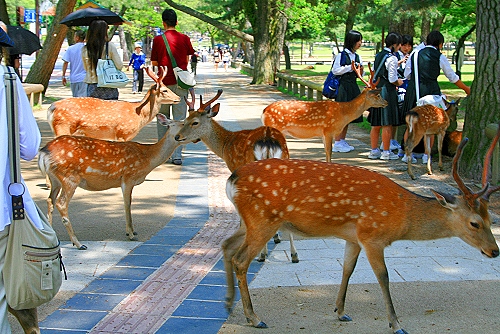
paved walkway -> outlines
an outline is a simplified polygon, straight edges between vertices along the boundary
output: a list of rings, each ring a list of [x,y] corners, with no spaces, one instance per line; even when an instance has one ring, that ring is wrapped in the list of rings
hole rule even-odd
[[[76,251],[68,243],[63,250],[67,267],[73,268],[69,279],[75,281],[70,289],[78,291],[40,323],[43,333],[242,333],[249,329],[240,318],[230,326],[223,326],[228,317],[224,307],[225,275],[221,259],[220,244],[238,227],[238,218],[225,195],[225,181],[230,174],[221,159],[210,153],[202,143],[187,145],[179,181],[173,218],[151,238],[143,242],[85,242],[90,246],[87,252]],[[454,281],[487,280],[500,282],[500,262],[483,258],[479,252],[458,240],[451,239],[427,242],[398,242],[387,249],[386,256],[391,282]],[[339,284],[343,259],[343,241],[335,239],[296,240],[300,264],[290,264],[289,244],[285,240],[273,250],[265,264],[253,263],[250,271],[253,278],[250,288],[273,290],[283,287],[301,287]],[[266,105],[284,96],[269,87],[249,86],[250,79],[235,71],[214,73],[211,64],[199,63],[196,93],[210,99],[220,87],[225,91],[220,99],[221,107],[217,120],[229,129],[253,128],[260,125],[260,114]],[[356,148],[355,152],[336,157],[343,162],[362,164],[389,174],[403,175],[404,163],[366,160],[369,147],[350,133],[347,138]],[[292,157],[301,157],[322,160],[324,155],[321,140],[302,141],[291,139],[289,143]],[[361,257],[350,283],[376,283],[375,278],[365,258]],[[439,174],[432,177],[422,176],[418,181],[434,185],[442,178]],[[402,176],[402,182],[410,188],[415,187],[416,182]],[[384,309],[379,299],[380,317],[384,317]],[[256,305],[265,304],[265,299],[254,300]],[[284,332],[300,332],[297,327]]]

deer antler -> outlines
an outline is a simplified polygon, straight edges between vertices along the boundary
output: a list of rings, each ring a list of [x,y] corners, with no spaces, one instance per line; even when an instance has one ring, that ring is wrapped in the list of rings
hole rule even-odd
[[[498,142],[500,138],[500,124],[499,122],[498,130],[496,135],[491,143],[484,160],[484,164],[482,178],[482,183],[483,189],[488,183],[488,181],[490,177],[490,165],[494,149]],[[495,192],[499,190],[500,190],[500,186],[490,188],[484,193],[483,197],[485,200],[489,200],[490,195]]]
[[[375,88],[378,84],[380,80],[380,78],[376,81],[378,82],[373,83],[374,76],[374,72],[371,68],[371,63],[368,63],[368,65],[370,73],[370,78],[369,82],[364,79],[361,72],[361,65],[356,66],[354,61],[352,61],[351,64],[353,70],[357,75],[360,80],[369,88]]]
[[[145,68],[145,70],[148,75],[151,79],[157,83],[158,82],[158,78],[157,74],[153,71],[151,67],[150,68],[149,66]]]
[[[203,110],[210,106],[211,103],[218,99],[223,92],[223,90],[221,89],[219,89],[215,97],[208,101],[209,102],[204,103],[202,102],[202,98],[200,95],[200,106],[199,110]]]
[[[195,97],[194,88],[190,88],[192,89],[189,89],[190,97],[191,97],[191,101],[188,101],[187,97],[184,97],[184,99],[186,102],[188,106],[188,112],[194,111],[195,109]]]

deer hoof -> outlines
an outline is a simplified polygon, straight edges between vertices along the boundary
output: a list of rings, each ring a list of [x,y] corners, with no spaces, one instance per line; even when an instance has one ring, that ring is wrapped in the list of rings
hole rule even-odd
[[[265,324],[265,323],[261,321],[262,322],[260,322],[254,327],[257,328],[268,328],[267,324]]]
[[[292,259],[292,263],[299,263],[299,261],[298,254],[296,253],[292,254],[291,255]]]
[[[258,257],[260,258],[257,258],[257,262],[265,262],[265,256],[266,255],[262,254]]]
[[[82,244],[79,248],[78,246],[78,250],[87,250],[87,246],[83,245]]]
[[[281,240],[279,234],[275,234],[273,238],[274,243],[277,244],[281,243]]]
[[[345,322],[349,322],[352,321],[352,318],[349,316],[345,314],[343,316],[339,317],[338,316],[339,321]]]
[[[409,334],[406,330],[402,329],[400,329],[396,331],[395,330],[394,334]]]

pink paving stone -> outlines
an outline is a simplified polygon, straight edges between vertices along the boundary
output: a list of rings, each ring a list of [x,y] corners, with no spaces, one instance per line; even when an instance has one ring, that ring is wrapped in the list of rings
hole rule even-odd
[[[211,153],[208,157],[209,167],[208,189],[209,195],[209,220],[196,236],[191,240],[149,277],[131,294],[127,297],[89,333],[152,333],[156,332],[212,268],[222,256],[221,245],[223,241],[234,233],[239,226],[239,218],[232,204],[227,198],[225,192],[225,183],[230,174],[222,160]]]

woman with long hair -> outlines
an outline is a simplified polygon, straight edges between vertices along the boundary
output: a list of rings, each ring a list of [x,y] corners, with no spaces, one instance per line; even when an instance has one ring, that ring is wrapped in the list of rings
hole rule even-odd
[[[97,87],[98,78],[97,77],[96,70],[97,64],[99,59],[111,59],[118,70],[121,70],[123,66],[123,62],[114,43],[109,43],[107,34],[108,24],[102,20],[94,20],[91,23],[87,32],[86,44],[82,49],[82,57],[85,69],[87,73],[84,82],[88,84],[87,92],[89,97],[93,97],[110,100],[117,100],[119,93],[117,88],[113,88]]]

